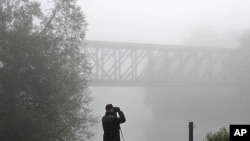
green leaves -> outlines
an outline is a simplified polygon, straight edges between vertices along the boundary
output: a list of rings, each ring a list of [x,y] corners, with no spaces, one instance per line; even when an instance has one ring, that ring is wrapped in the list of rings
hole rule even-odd
[[[223,128],[222,128],[218,131],[214,133],[211,133],[211,132],[206,135],[206,137],[205,141],[229,141],[229,133],[225,127]]]
[[[91,111],[87,106],[92,99],[87,88],[87,81],[90,74],[90,68],[87,62],[86,55],[80,50],[82,50],[86,26],[86,22],[81,10],[76,4],[76,0],[54,0],[50,3],[53,7],[50,12],[44,13],[40,10],[40,3],[27,0],[2,0],[0,8],[0,90],[0,141],[12,140],[25,141],[48,141],[75,140],[80,138],[79,132],[83,136],[94,135],[88,129],[89,125],[93,125],[98,121],[91,115]]]

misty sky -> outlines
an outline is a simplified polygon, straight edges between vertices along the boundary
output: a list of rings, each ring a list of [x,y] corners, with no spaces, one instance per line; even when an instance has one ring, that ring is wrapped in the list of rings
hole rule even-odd
[[[123,42],[129,42],[159,44],[170,44],[198,46],[225,47],[237,47],[239,35],[250,28],[250,0],[78,0],[86,16],[88,24],[88,30],[86,36],[86,40],[93,40]],[[167,88],[169,87],[161,88],[113,87],[91,87],[92,93],[95,99],[91,104],[94,113],[100,117],[104,115],[104,108],[107,103],[112,103],[116,106],[120,106],[127,117],[127,121],[122,127],[126,141],[151,141],[155,140],[160,141],[188,141],[188,122],[193,120],[195,124],[194,135],[194,141],[201,141],[205,139],[206,133],[218,131],[221,127],[227,127],[231,124],[238,123],[249,123],[250,114],[245,112],[250,110],[250,101],[249,90],[240,91],[229,88]],[[92,141],[102,140],[103,131],[100,124],[96,131],[96,135]]]
[[[166,44],[185,44],[187,39],[195,32],[200,31],[206,32],[210,36],[227,36],[222,39],[217,38],[213,40],[222,40],[224,42],[228,41],[240,32],[250,28],[250,20],[249,16],[250,10],[250,0],[104,0],[80,0],[79,3],[82,7],[87,18],[88,28],[86,39],[89,40],[95,40],[114,41],[147,43]]]

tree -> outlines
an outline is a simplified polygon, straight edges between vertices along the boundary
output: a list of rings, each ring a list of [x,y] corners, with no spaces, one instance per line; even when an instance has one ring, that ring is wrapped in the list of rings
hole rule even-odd
[[[41,141],[84,140],[94,135],[90,132],[89,127],[95,125],[97,119],[91,115],[91,111],[88,106],[92,99],[87,86],[91,70],[88,63],[86,55],[82,50],[86,27],[86,22],[79,6],[76,5],[76,0],[51,0],[49,12],[45,12],[40,9],[40,3],[35,1],[23,0],[1,0],[0,3],[0,97],[0,141]]]
[[[229,139],[229,133],[225,127],[222,128],[218,131],[214,133],[211,133],[211,132],[206,135],[206,139],[203,141],[229,141],[230,137]]]

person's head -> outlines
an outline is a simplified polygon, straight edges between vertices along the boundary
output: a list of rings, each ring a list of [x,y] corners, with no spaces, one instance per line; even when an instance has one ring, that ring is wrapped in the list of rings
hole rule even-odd
[[[111,104],[107,104],[105,108],[106,110],[106,112],[113,112],[113,105]]]

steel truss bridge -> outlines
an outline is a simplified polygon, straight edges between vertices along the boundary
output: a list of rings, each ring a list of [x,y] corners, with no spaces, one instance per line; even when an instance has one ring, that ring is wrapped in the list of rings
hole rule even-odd
[[[249,84],[249,70],[246,66],[247,62],[244,53],[241,49],[229,48],[217,48],[199,47],[177,46],[166,45],[144,44],[110,42],[95,41],[87,41],[85,48],[90,63],[92,68],[92,73],[90,85],[95,86],[197,86],[210,86],[214,87],[223,86],[232,86],[236,84]]]

